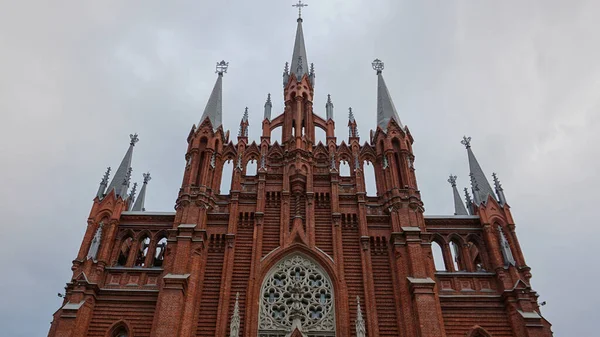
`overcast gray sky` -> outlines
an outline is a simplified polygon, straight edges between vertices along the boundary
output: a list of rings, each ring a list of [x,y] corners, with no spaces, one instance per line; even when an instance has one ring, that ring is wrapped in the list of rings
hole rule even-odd
[[[472,147],[486,173],[498,172],[517,223],[517,233],[533,274],[532,285],[548,303],[541,313],[549,319],[557,336],[593,336],[597,330],[600,296],[593,285],[600,275],[597,220],[593,216],[597,207],[600,129],[600,1],[487,1],[313,0],[304,11],[304,28],[309,62],[314,62],[317,76],[315,111],[323,117],[326,94],[332,94],[340,142],[347,137],[347,107],[352,106],[364,141],[375,124],[376,76],[369,63],[376,57],[385,61],[384,75],[403,123],[409,126],[414,137],[417,174],[427,214],[452,214],[452,194],[446,177],[454,172],[461,187],[468,183],[467,155],[459,141],[464,134],[473,136]],[[0,192],[2,243],[0,247],[0,324],[3,336],[46,336],[52,315],[62,302],[57,296],[71,276],[70,266],[78,251],[95,191],[106,166],[117,167],[127,147],[130,133],[138,131],[140,139],[134,154],[134,179],[141,182],[142,172],[150,170],[153,177],[148,188],[146,208],[153,211],[171,211],[181,182],[188,131],[199,119],[215,79],[214,62],[225,58],[231,64],[224,80],[224,126],[235,134],[245,106],[250,107],[250,139],[258,140],[266,93],[273,93],[274,115],[282,112],[282,65],[291,58],[297,13],[290,0],[246,1],[4,1],[0,1]]]

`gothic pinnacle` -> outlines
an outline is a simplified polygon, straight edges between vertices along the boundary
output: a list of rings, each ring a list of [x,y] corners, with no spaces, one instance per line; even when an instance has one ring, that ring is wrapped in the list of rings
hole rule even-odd
[[[135,200],[135,196],[137,188],[138,183],[134,183],[130,193],[129,196],[128,205],[128,209],[131,209],[133,205]]]
[[[334,106],[331,100],[331,96],[329,93],[327,96],[327,102],[325,107],[326,109],[326,116],[327,120],[333,120],[334,116],[334,109],[333,111]]]
[[[502,186],[498,178],[496,173],[495,172],[492,174],[495,187],[495,190],[499,201],[501,205],[502,205],[506,204],[506,200]]]
[[[145,200],[146,190],[148,183],[151,179],[150,173],[148,172],[143,174],[143,184],[138,197],[135,201],[132,208],[131,207],[131,211],[145,211],[144,204],[145,204]]]
[[[468,215],[468,213],[464,206],[461,198],[456,186],[456,182],[457,176],[451,174],[449,177],[448,181],[451,185],[453,190],[454,205],[455,211],[454,210],[454,215]]]
[[[108,182],[111,169],[111,167],[107,167],[107,169],[100,183],[99,189],[98,189],[97,193],[97,197],[101,200],[104,196]]]
[[[271,94],[269,93],[267,97],[267,99],[264,106],[264,119],[269,120],[270,122],[271,116],[272,105],[271,98]]]

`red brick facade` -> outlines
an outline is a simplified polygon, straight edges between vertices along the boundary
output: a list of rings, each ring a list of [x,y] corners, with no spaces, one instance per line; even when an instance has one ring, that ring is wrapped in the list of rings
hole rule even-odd
[[[436,217],[425,216],[413,165],[412,134],[393,119],[384,130],[379,126],[368,142],[361,144],[357,133],[352,131],[347,143],[336,140],[333,119],[326,120],[313,112],[313,85],[306,74],[298,81],[292,73],[284,90],[285,111],[274,119],[264,118],[260,143],[249,143],[243,126],[236,143],[231,141],[220,125],[215,129],[208,118],[189,133],[185,172],[174,213],[131,212],[126,200],[112,192],[94,201],[80,251],[73,263],[73,278],[68,284],[63,305],[54,315],[49,337],[89,336],[112,337],[125,333],[129,336],[228,336],[238,292],[240,336],[258,336],[259,304],[262,281],[269,270],[284,257],[299,252],[313,260],[329,275],[335,291],[335,336],[356,336],[357,302],[359,298],[367,336],[437,337],[442,336],[551,336],[550,325],[539,313],[536,294],[529,285],[531,275],[520,248],[509,206],[500,204],[492,197],[473,210],[476,215]],[[363,169],[368,161],[375,169],[378,196],[366,196]],[[229,159],[235,163],[230,191],[219,191],[223,165]],[[507,266],[503,259],[498,228],[503,228],[516,262]],[[432,254],[432,243],[441,245],[447,271],[436,271]],[[102,237],[96,258],[86,258],[92,241],[101,223]],[[315,128],[326,130],[327,144],[315,144]],[[339,166],[342,160],[350,164],[351,176],[339,176]],[[259,162],[256,175],[246,175],[246,164],[252,160]],[[163,261],[157,258],[161,238],[168,239]],[[451,241],[458,245],[457,271],[450,249]],[[271,139],[271,131],[282,127],[282,139]],[[146,254],[139,255],[146,237],[150,240]]]

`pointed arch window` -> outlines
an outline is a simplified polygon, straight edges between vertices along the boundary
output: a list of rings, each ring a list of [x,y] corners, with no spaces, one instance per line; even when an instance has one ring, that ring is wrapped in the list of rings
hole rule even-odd
[[[167,238],[163,236],[158,242],[156,246],[154,257],[153,266],[156,267],[162,267],[163,265],[166,250],[167,244]]]
[[[325,271],[317,264],[303,255],[299,254],[293,254],[286,257],[274,266],[264,279],[261,290],[259,314],[259,337],[285,336],[293,329],[300,327],[302,332],[310,336],[335,336],[335,313],[333,288],[331,280]]]
[[[135,266],[140,267],[144,267],[146,264],[146,260],[150,243],[150,237],[146,236],[140,240],[139,246],[136,258],[135,265]]]
[[[223,165],[222,171],[221,171],[220,194],[225,195],[229,194],[231,187],[233,172],[233,161],[229,158]]]
[[[376,176],[374,166],[372,162],[368,160],[366,160],[363,165],[364,178],[365,184],[365,190],[368,196],[377,196],[377,191]]]
[[[445,264],[443,252],[441,247],[439,243],[435,241],[433,241],[431,246],[434,263],[435,269],[437,271],[445,271],[447,270]]]
[[[256,159],[253,158],[248,161],[246,165],[246,171],[245,175],[248,176],[256,176],[257,172],[257,163]]]
[[[119,246],[119,251],[117,261],[117,265],[122,266],[126,266],[127,264],[133,243],[133,238],[130,236],[126,236],[123,240],[120,247]]]
[[[455,241],[451,241],[450,243],[450,247],[453,265],[454,267],[454,271],[460,271],[462,270],[461,263],[461,259],[460,244]]]
[[[340,161],[339,168],[339,175],[342,176],[347,177],[351,176],[351,171],[349,163],[344,159]]]

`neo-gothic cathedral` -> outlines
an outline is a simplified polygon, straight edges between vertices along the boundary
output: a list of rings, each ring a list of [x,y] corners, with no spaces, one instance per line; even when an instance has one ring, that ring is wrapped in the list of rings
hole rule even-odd
[[[501,186],[495,175],[493,189],[471,150],[470,138],[463,138],[470,168],[471,190],[465,189],[466,203],[457,190],[455,176],[450,176],[456,214],[444,216],[425,216],[415,174],[412,133],[400,120],[383,77],[383,61],[372,62],[377,78],[377,110],[372,119],[374,130],[362,144],[352,112],[348,120],[349,138],[340,142],[334,135],[333,104],[329,98],[324,110],[313,108],[315,77],[312,65],[308,63],[301,18],[298,19],[291,63],[283,73],[284,111],[273,112],[270,97],[265,102],[260,142],[249,142],[247,113],[242,118],[237,139],[231,139],[222,126],[222,101],[231,99],[222,95],[223,77],[229,65],[224,61],[217,63],[217,79],[201,119],[188,133],[185,169],[174,212],[153,212],[143,207],[150,176],[146,174],[136,199],[136,184],[130,188],[132,156],[138,137],[132,134],[128,150],[109,183],[109,171],[104,175],[92,206],[81,248],[72,264],[73,277],[67,284],[63,304],[54,315],[49,337],[238,336],[280,337],[371,336],[433,337],[446,336],[551,336],[550,324],[541,316],[536,293],[530,286],[531,274],[515,234],[515,224]],[[364,186],[367,167],[374,172],[377,195],[368,195]],[[220,188],[224,164],[234,165],[230,188]],[[326,143],[314,142],[317,127],[326,132]],[[272,131],[281,127],[281,139],[272,139]],[[349,174],[340,174],[340,165],[350,165]],[[254,163],[255,173],[248,169]]]

